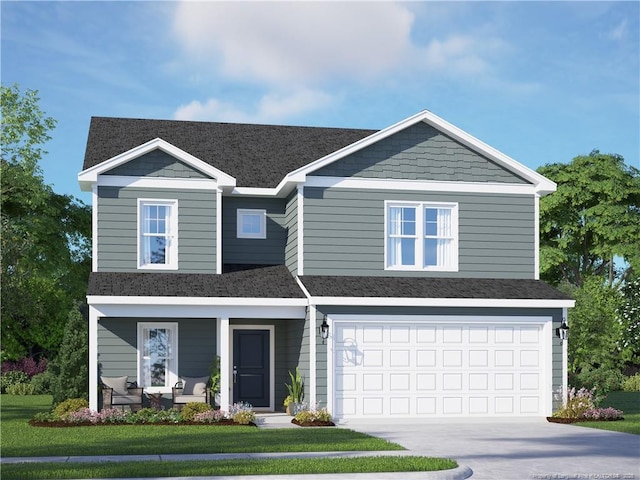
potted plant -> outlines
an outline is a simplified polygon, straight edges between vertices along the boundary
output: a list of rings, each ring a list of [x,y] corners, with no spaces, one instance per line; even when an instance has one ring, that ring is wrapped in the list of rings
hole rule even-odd
[[[294,415],[298,412],[304,400],[304,377],[300,374],[299,367],[296,367],[295,374],[290,371],[288,372],[291,380],[291,384],[285,384],[289,394],[287,398],[290,397],[289,403],[285,405],[289,414]]]
[[[285,406],[285,410],[288,415],[292,415],[290,410],[290,406],[293,400],[292,399],[291,395],[287,395],[284,400],[283,403],[284,408]]]

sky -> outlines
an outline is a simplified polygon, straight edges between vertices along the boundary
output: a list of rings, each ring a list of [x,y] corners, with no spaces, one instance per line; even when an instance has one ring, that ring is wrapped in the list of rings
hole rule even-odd
[[[353,1],[317,2],[276,2],[52,1],[1,1],[1,84],[39,91],[41,110],[58,121],[41,163],[47,183],[58,193],[70,194],[89,204],[92,196],[79,190],[77,175],[82,168],[90,118],[101,116],[382,129],[427,109],[532,169],[548,163],[566,163],[593,150],[622,155],[628,164],[640,168],[640,1],[627,2],[430,2]]]

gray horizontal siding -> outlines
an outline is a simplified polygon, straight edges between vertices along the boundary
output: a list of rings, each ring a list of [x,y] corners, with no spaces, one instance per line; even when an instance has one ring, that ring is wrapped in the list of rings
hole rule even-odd
[[[223,197],[223,263],[238,264],[260,264],[273,265],[285,263],[285,246],[287,239],[285,220],[285,201],[281,199],[265,198],[245,198]],[[257,239],[237,238],[237,209],[265,209],[267,216],[266,226],[267,230],[266,239]]]
[[[386,139],[380,141],[314,172],[318,176],[354,177],[416,180],[515,183],[523,184],[528,182],[503,167],[484,157],[425,123],[420,122],[405,129]]]
[[[294,191],[287,200],[285,210],[285,224],[287,231],[287,238],[285,248],[285,264],[291,272],[296,272],[297,268],[298,258],[298,212],[297,191]]]
[[[129,187],[99,187],[97,208],[98,224],[98,245],[97,254],[99,271],[137,271],[137,198],[178,199],[178,271],[185,273],[216,273],[216,192],[194,190],[154,189]]]
[[[533,196],[495,194],[401,192],[307,187],[304,191],[304,274],[324,275],[448,276],[504,278],[534,278],[535,230],[535,209]],[[405,201],[458,202],[459,226],[459,272],[424,272],[390,271],[384,269],[384,200]]]
[[[199,178],[204,179],[208,177],[199,171],[178,160],[172,156],[166,153],[161,150],[157,149],[132,160],[124,164],[114,168],[104,173],[105,175],[161,177],[174,178]]]

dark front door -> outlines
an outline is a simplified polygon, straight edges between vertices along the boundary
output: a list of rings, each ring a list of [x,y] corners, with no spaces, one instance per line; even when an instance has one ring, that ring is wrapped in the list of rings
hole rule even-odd
[[[269,347],[270,343],[269,330],[253,330],[235,329],[233,335],[233,402],[246,402],[255,407],[270,407],[270,356]]]

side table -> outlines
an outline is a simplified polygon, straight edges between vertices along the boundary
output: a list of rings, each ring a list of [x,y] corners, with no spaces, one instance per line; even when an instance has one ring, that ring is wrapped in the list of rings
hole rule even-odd
[[[151,405],[151,407],[157,410],[161,410],[162,408],[162,402],[163,394],[161,393],[149,393],[147,392],[145,393]]]

